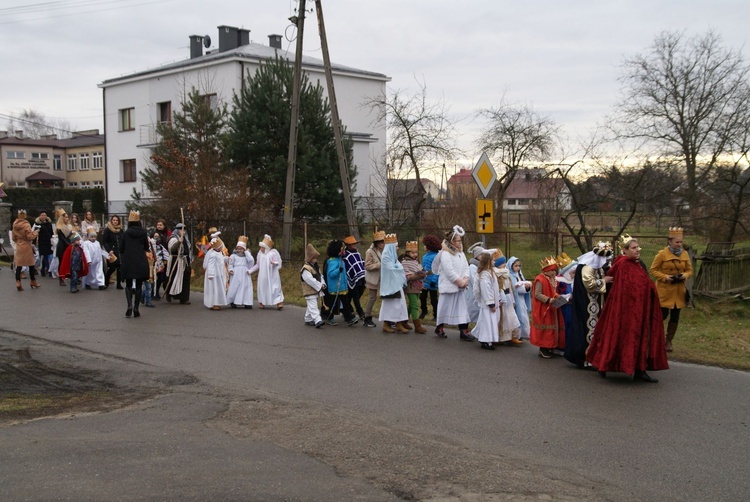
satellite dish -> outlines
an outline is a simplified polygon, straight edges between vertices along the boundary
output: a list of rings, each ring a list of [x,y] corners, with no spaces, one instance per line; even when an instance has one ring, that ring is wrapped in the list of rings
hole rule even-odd
[[[210,47],[211,43],[211,39],[209,35],[205,35],[203,38],[203,44],[206,49],[207,49]]]

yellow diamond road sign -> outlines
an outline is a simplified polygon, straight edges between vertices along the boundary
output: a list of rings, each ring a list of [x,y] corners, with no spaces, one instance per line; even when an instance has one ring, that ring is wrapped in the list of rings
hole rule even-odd
[[[484,197],[487,197],[493,185],[497,178],[497,175],[487,155],[483,152],[472,171],[472,176],[478,186]]]

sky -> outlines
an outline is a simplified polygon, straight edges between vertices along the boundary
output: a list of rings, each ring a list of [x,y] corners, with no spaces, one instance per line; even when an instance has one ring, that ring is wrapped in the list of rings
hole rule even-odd
[[[726,47],[739,50],[749,59],[747,21],[750,17],[750,3],[746,0],[378,0],[322,0],[331,61],[390,76],[389,88],[416,93],[418,80],[425,83],[430,99],[445,101],[458,125],[458,144],[479,159],[474,142],[483,125],[475,112],[498,105],[502,101],[531,105],[538,114],[551,117],[569,139],[584,138],[610,113],[618,98],[622,60],[644,52],[662,31],[684,31],[691,36],[714,30],[720,34]],[[6,128],[5,116],[33,108],[51,119],[65,119],[77,130],[103,128],[101,90],[96,85],[108,79],[189,58],[188,35],[209,35],[218,46],[217,25],[227,25],[250,29],[250,40],[268,45],[268,34],[283,34],[283,48],[295,51],[294,30],[287,18],[297,13],[298,0],[31,0],[0,0],[0,64],[4,76],[0,85],[0,131]],[[322,59],[315,14],[309,12],[305,27],[304,54]],[[307,0],[308,11],[315,1]]]

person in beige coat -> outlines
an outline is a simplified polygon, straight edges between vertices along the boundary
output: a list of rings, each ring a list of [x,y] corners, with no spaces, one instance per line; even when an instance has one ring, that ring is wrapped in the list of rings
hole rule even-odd
[[[16,285],[18,291],[23,291],[21,280],[21,273],[24,266],[28,267],[31,282],[30,284],[32,289],[41,287],[36,280],[35,259],[32,243],[38,237],[38,230],[33,230],[30,224],[26,219],[27,213],[23,208],[18,211],[18,217],[14,222],[12,226],[12,239],[15,245],[15,254],[14,258]]]

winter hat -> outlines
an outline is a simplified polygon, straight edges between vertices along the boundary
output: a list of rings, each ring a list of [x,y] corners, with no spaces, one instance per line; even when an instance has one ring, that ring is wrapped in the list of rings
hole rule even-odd
[[[315,248],[313,245],[308,243],[306,247],[305,257],[305,261],[310,262],[314,259],[320,256],[320,254]]]

